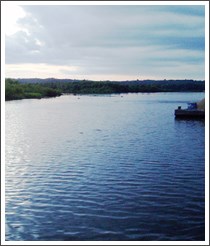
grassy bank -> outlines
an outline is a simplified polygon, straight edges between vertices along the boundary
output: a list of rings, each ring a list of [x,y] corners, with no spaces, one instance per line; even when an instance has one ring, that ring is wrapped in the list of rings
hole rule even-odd
[[[59,96],[62,94],[60,90],[51,88],[49,87],[43,86],[40,84],[21,84],[17,81],[12,79],[6,79],[5,84],[5,100],[14,100],[32,98],[36,98],[38,99],[46,97],[52,97]]]

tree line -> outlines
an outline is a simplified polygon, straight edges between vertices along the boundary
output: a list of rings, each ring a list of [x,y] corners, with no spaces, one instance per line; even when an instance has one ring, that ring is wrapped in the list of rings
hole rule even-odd
[[[90,80],[73,81],[67,82],[62,80],[56,79],[44,83],[40,82],[40,78],[38,83],[34,82],[20,82],[17,80],[7,78],[5,82],[5,100],[11,100],[27,98],[34,98],[53,97],[62,95],[63,93],[80,94],[101,94],[122,93],[155,92],[200,92],[205,90],[205,81],[183,80],[171,80],[155,81],[151,80],[139,81],[140,80],[132,81],[119,82],[105,81],[88,81]]]
[[[5,80],[5,100],[15,100],[19,99],[36,98],[41,99],[39,98],[48,97],[52,97],[59,96],[62,94],[60,90],[51,88],[52,87],[44,86],[42,85],[37,83],[35,84],[22,84],[20,83],[16,80],[8,78],[8,79]]]

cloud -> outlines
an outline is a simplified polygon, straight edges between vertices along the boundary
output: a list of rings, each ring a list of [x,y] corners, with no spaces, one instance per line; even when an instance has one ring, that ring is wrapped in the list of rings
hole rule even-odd
[[[96,76],[114,76],[118,75],[122,77],[127,75],[134,76],[140,75],[150,77],[163,77],[172,76],[174,79],[180,76],[186,78],[204,78],[205,32],[204,6],[124,6],[120,5],[106,6],[86,5],[74,6],[76,5],[58,6],[49,5],[35,6],[26,5],[21,6],[25,12],[25,16],[17,21],[20,30],[12,35],[6,36],[6,64],[45,64],[51,66],[59,66],[60,76]],[[76,70],[72,70],[65,67],[76,67]]]

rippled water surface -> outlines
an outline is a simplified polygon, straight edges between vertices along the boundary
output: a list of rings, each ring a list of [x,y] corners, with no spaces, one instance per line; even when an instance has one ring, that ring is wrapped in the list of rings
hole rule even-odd
[[[174,120],[174,109],[178,106],[186,107],[187,102],[200,100],[204,97],[204,93],[166,93],[144,94],[143,93],[102,96],[79,96],[67,95],[51,99],[10,101],[6,103],[6,164],[6,240],[81,241],[106,240],[149,240],[204,240],[205,218],[204,210],[205,172],[204,148],[205,142],[205,128],[204,121],[184,120]]]

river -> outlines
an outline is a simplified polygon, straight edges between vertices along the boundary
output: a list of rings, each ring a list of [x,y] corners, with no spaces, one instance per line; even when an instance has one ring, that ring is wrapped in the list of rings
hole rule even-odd
[[[204,97],[204,93],[138,93],[136,94],[102,95],[65,95],[57,98],[41,99],[27,99],[16,101],[9,101],[5,103],[5,167],[6,189],[5,193],[6,215],[6,240],[25,241],[139,241],[190,241],[205,240],[205,122],[198,120],[175,120],[173,111],[179,106],[186,107],[188,102],[199,101]]]

